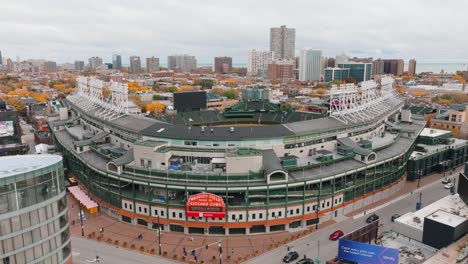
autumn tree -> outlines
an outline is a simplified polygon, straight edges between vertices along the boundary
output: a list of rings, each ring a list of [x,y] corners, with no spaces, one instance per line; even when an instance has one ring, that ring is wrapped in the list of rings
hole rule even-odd
[[[159,113],[163,113],[165,111],[166,107],[165,105],[159,102],[153,102],[146,105],[146,111],[149,112],[153,113],[154,112]]]
[[[9,97],[5,99],[6,103],[10,105],[15,108],[18,112],[20,112],[24,109],[25,105],[25,104],[16,97]]]

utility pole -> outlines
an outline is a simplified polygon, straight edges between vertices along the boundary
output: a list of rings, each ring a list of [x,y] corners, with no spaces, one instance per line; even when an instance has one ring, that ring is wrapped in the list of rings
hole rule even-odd
[[[78,200],[79,208],[79,215],[80,219],[81,233],[82,237],[84,237],[84,233],[83,220],[83,214],[81,204]]]
[[[157,232],[159,247],[159,255],[161,255],[161,231],[160,222],[160,218],[158,215],[158,223]]]
[[[221,240],[218,240],[218,244],[219,258],[219,264],[222,264],[222,247]]]

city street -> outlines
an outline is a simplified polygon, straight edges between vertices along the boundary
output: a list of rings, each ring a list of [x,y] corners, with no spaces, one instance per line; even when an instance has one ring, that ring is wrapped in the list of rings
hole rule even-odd
[[[23,134],[21,138],[23,143],[25,143],[29,145],[29,154],[33,154],[36,153],[35,149],[34,134],[35,133],[31,132],[32,127],[31,125],[24,122],[23,119],[20,119],[20,123],[21,129]]]
[[[73,263],[77,264],[88,263],[96,263],[96,256],[99,256],[99,263],[104,264],[124,264],[128,263],[141,264],[153,263],[164,264],[168,264],[181,263],[161,257],[141,254],[127,249],[122,249],[113,245],[92,240],[76,237],[72,237],[72,253]]]
[[[366,215],[361,213],[354,217],[350,217],[344,221],[339,222],[319,230],[303,238],[288,244],[290,247],[298,252],[300,257],[306,256],[314,259],[318,256],[322,264],[327,260],[331,259],[337,255],[338,241],[331,241],[328,236],[334,231],[338,229],[342,230],[345,234],[358,228],[364,225],[366,218],[375,210],[367,210]],[[422,191],[422,202],[424,206],[433,202],[445,196],[450,194],[449,190],[445,189],[443,184],[441,183],[442,177],[434,182],[420,188],[411,193],[406,194],[387,204],[377,207],[376,214],[380,216],[380,223],[383,224],[384,231],[391,230],[393,225],[391,221],[391,216],[397,213],[401,215],[408,212],[415,210],[416,204],[419,200],[419,195]],[[251,260],[246,263],[254,264],[275,263],[282,263],[282,258],[287,252],[287,247],[281,247]],[[454,175],[458,175],[457,171]],[[453,178],[452,174],[449,178]]]

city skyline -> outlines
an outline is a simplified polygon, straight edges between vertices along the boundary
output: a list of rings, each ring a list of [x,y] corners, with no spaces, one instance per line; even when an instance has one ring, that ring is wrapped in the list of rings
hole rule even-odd
[[[201,62],[210,62],[215,56],[231,56],[234,64],[247,62],[248,49],[267,49],[269,45],[269,28],[284,25],[296,29],[296,57],[301,48],[322,49],[324,56],[334,56],[343,52],[352,56],[382,58],[401,58],[406,61],[414,57],[421,62],[467,62],[468,53],[462,44],[466,43],[463,25],[464,17],[463,11],[468,4],[458,0],[459,8],[450,11],[450,16],[443,16],[445,5],[437,2],[417,1],[401,4],[393,2],[376,5],[369,0],[350,3],[333,2],[303,3],[300,8],[284,6],[277,8],[275,3],[263,1],[249,4],[249,8],[245,7],[247,3],[220,5],[213,1],[200,5],[185,1],[177,1],[169,3],[145,3],[141,5],[122,2],[94,2],[58,3],[48,2],[38,3],[22,1],[1,3],[4,10],[1,21],[0,34],[8,36],[2,44],[3,57],[16,58],[41,58],[61,63],[101,56],[105,62],[110,62],[114,53],[121,54],[125,59],[134,54],[144,58],[152,56],[163,58],[160,64],[165,64],[167,56],[173,54],[192,54]],[[196,23],[167,23],[175,15]],[[357,7],[364,16],[353,16],[343,25],[342,19],[350,17],[352,9]],[[309,18],[307,5],[322,12]],[[194,11],[201,7],[210,15],[201,18]],[[140,12],[144,10],[157,10],[158,15]],[[414,10],[419,10],[418,19],[413,19]],[[264,19],[258,20],[259,11]],[[295,16],[285,16],[293,12]],[[437,16],[444,19],[432,19]],[[177,15],[171,10],[178,10]],[[75,23],[80,20],[80,27]],[[430,32],[422,29],[431,28]]]

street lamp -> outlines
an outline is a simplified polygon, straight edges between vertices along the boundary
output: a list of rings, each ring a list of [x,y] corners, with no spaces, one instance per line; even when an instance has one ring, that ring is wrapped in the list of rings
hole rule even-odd
[[[157,234],[159,246],[159,255],[161,255],[161,231],[160,222],[160,218],[158,215],[158,219]]]
[[[222,247],[221,240],[218,240],[218,244],[219,258],[219,264],[222,264]]]
[[[81,233],[84,238],[84,234],[83,219],[83,214],[81,204],[78,200],[79,208],[79,215],[80,219]]]
[[[420,183],[422,171],[420,168],[418,171],[418,181],[417,188],[421,187],[420,186]]]

